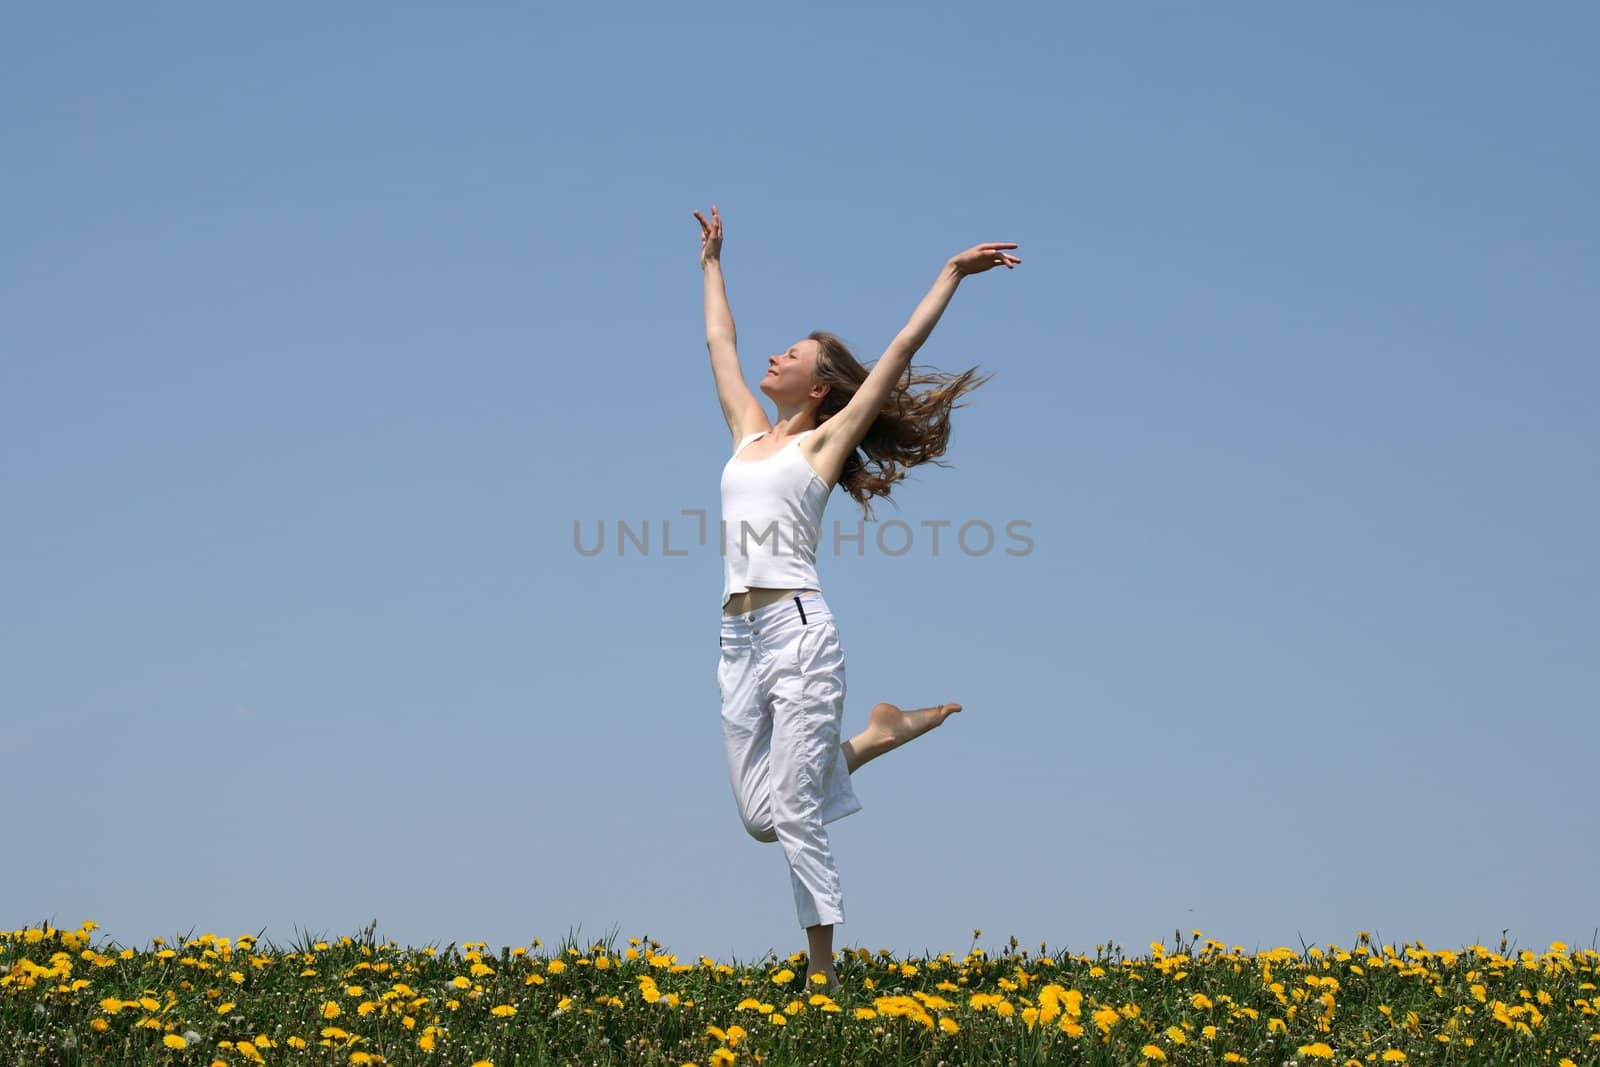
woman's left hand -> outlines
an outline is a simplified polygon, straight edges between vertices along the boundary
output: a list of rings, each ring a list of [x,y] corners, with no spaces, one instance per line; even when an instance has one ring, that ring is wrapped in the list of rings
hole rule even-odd
[[[965,276],[984,272],[998,266],[1004,266],[1011,270],[1021,262],[1020,258],[1008,254],[1005,250],[1018,248],[1017,243],[984,243],[959,253],[950,260],[950,264],[960,275]]]

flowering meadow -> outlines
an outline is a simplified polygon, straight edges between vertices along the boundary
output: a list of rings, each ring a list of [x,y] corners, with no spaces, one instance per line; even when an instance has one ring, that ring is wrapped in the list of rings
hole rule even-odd
[[[945,1064],[1600,1064],[1599,953],[1555,943],[1543,952],[1380,944],[1361,932],[1353,945],[1246,952],[1191,932],[1134,957],[1105,944],[1092,955],[1022,949],[1014,938],[1000,950],[906,958],[858,947],[837,953],[838,990],[805,984],[803,954],[742,964],[676,957],[648,938],[490,949],[483,941],[413,949],[377,940],[371,927],[359,935],[278,948],[252,937],[187,936],[137,949],[95,940],[93,922],[70,931],[42,926],[0,932],[0,1065],[130,1064],[171,1066],[424,1064],[475,1067],[550,1064],[728,1065]]]

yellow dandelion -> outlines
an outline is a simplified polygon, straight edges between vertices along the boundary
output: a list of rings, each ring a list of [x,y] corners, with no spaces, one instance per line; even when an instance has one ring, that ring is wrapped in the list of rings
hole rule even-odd
[[[163,1037],[163,1043],[168,1049],[179,1050],[184,1049],[187,1045],[186,1040],[181,1036],[174,1034],[168,1034]]]
[[[788,968],[784,968],[771,976],[772,983],[778,985],[782,985],[792,981],[795,976],[794,972]]]
[[[1321,1041],[1298,1047],[1299,1054],[1316,1059],[1332,1059],[1334,1054],[1330,1046]]]
[[[546,968],[547,973],[559,975],[565,971],[567,965],[562,961],[557,959],[551,961]]]
[[[509,1017],[517,1014],[517,1008],[508,1004],[502,1004],[491,1009],[491,1014],[498,1017]]]
[[[946,1017],[939,1018],[939,1027],[944,1033],[951,1034],[956,1034],[959,1030],[959,1026],[954,1019]]]
[[[856,1008],[853,1012],[853,1017],[858,1020],[869,1020],[877,1017],[877,1013],[873,1010],[868,1008]]]
[[[1157,1046],[1153,1044],[1147,1044],[1140,1050],[1143,1057],[1154,1062],[1166,1062],[1167,1058],[1166,1054]]]
[[[342,1010],[336,1002],[330,1000],[325,1002],[321,1009],[321,1014],[322,1018],[331,1020],[342,1014]]]
[[[105,1033],[109,1028],[109,1024],[105,1019],[97,1018],[91,1021],[89,1025],[92,1031],[99,1033]]]
[[[1406,1061],[1406,1054],[1401,1050],[1391,1049],[1384,1052],[1381,1057],[1383,1061],[1399,1063]]]

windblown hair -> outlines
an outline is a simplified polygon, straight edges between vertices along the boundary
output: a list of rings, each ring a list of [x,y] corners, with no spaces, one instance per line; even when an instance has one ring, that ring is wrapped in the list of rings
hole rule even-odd
[[[879,496],[887,498],[893,485],[904,478],[907,469],[927,462],[948,467],[938,459],[946,452],[950,432],[949,415],[962,396],[988,381],[991,375],[978,375],[976,367],[958,374],[915,372],[909,364],[855,452],[846,461],[839,483],[871,519],[871,498]],[[815,382],[831,386],[815,413],[819,426],[844,408],[865,381],[869,373],[835,334],[816,330],[807,336],[822,347],[816,362]],[[920,392],[911,391],[919,387],[929,387]]]

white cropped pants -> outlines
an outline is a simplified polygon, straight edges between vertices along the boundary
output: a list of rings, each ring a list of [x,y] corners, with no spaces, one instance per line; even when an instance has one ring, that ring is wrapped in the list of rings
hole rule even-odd
[[[745,614],[722,616],[718,675],[723,733],[732,789],[745,830],[758,841],[780,843],[787,859],[801,927],[844,922],[840,884],[825,825],[860,810],[842,748],[841,729],[846,691],[844,654],[833,616],[820,592],[804,592]]]

